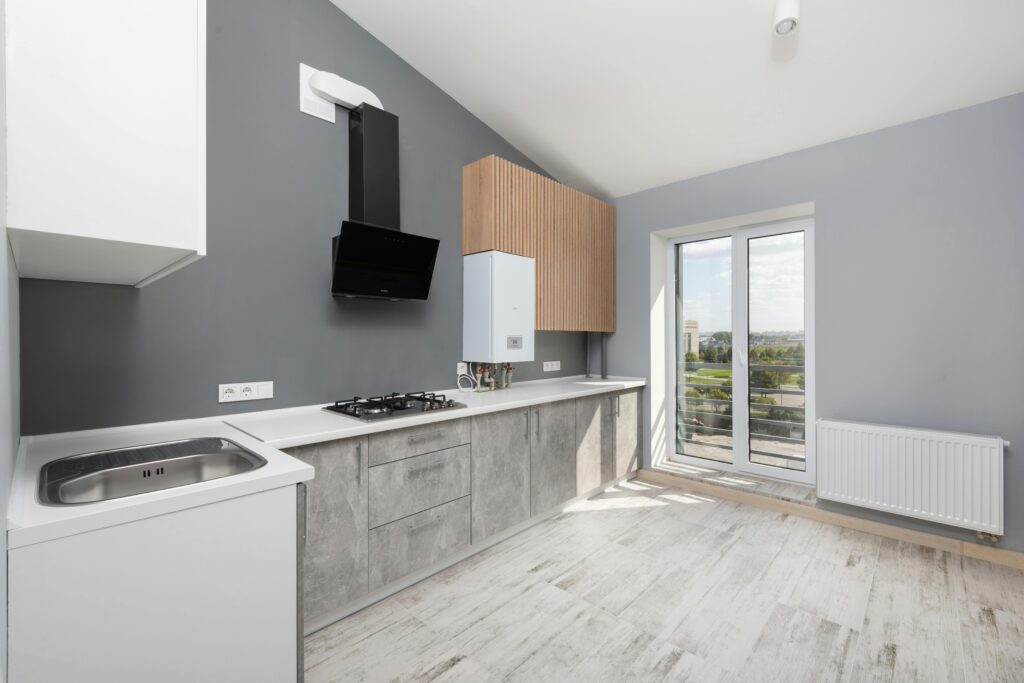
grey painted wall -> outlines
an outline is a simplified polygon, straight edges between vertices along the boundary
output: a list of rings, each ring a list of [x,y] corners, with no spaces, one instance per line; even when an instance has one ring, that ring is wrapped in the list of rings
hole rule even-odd
[[[31,434],[301,405],[384,391],[451,387],[461,351],[461,167],[492,152],[540,171],[533,163],[325,0],[210,0],[208,8],[208,257],[144,289],[35,280],[22,281],[23,433]],[[299,61],[342,75],[370,88],[401,121],[402,230],[442,239],[429,301],[421,303],[331,299],[330,294],[330,239],[347,213],[348,125],[343,110],[335,126],[297,111]],[[537,363],[518,365],[517,380],[540,377],[540,360],[562,360],[562,371],[544,376],[582,373],[585,341],[582,334],[546,333],[537,336]],[[274,380],[274,400],[219,405],[216,400],[218,382]]]
[[[611,368],[617,373],[649,375],[649,232],[810,201],[816,204],[816,261],[817,407],[819,416],[998,435],[1014,443],[1006,458],[1006,547],[1024,551],[1024,364],[1021,353],[1024,323],[1024,94],[631,195],[617,200],[619,274],[617,289],[618,331],[610,340]],[[887,521],[925,528],[904,518],[888,517]],[[644,456],[650,458],[648,429]]]
[[[19,351],[18,280],[9,244],[5,232],[0,260],[0,377],[0,508],[6,517],[13,469],[19,442]],[[6,104],[5,69],[5,0],[0,0],[0,217],[6,217]],[[0,533],[0,604],[5,608],[0,610],[0,681],[6,680],[7,642],[7,590],[6,533]]]

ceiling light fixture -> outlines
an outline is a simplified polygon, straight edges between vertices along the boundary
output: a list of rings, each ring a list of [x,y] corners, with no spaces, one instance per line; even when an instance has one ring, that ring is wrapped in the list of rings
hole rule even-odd
[[[800,0],[777,0],[774,16],[773,28],[776,36],[785,36],[795,32],[799,24],[800,4]]]

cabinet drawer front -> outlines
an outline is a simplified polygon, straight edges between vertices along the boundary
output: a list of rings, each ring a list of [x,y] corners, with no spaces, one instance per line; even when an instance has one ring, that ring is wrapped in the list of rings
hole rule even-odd
[[[471,448],[468,444],[444,450],[401,460],[370,468],[369,473],[370,510],[369,515],[369,526],[373,528],[470,494]]]
[[[369,582],[372,591],[416,571],[433,565],[470,544],[470,499],[468,496],[374,529],[370,531]]]
[[[470,419],[464,418],[369,435],[369,466],[374,466],[469,443],[470,439]]]

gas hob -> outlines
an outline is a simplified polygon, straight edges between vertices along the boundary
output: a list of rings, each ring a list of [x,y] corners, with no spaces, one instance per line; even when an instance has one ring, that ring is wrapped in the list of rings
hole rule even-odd
[[[324,406],[324,410],[337,413],[364,421],[370,421],[398,417],[420,413],[465,408],[465,404],[449,399],[443,394],[424,392],[413,392],[411,393],[396,393],[368,398],[354,397],[348,400],[337,401],[332,405]]]

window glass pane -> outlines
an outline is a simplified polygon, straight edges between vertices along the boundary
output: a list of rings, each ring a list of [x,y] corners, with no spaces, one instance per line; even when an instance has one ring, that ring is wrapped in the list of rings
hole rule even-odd
[[[750,462],[800,471],[806,471],[805,436],[804,252],[804,232],[784,234],[748,239],[749,300],[749,432]]]
[[[732,237],[714,239],[682,244],[677,248],[676,336],[677,378],[676,453],[729,463],[733,462],[732,398]]]

